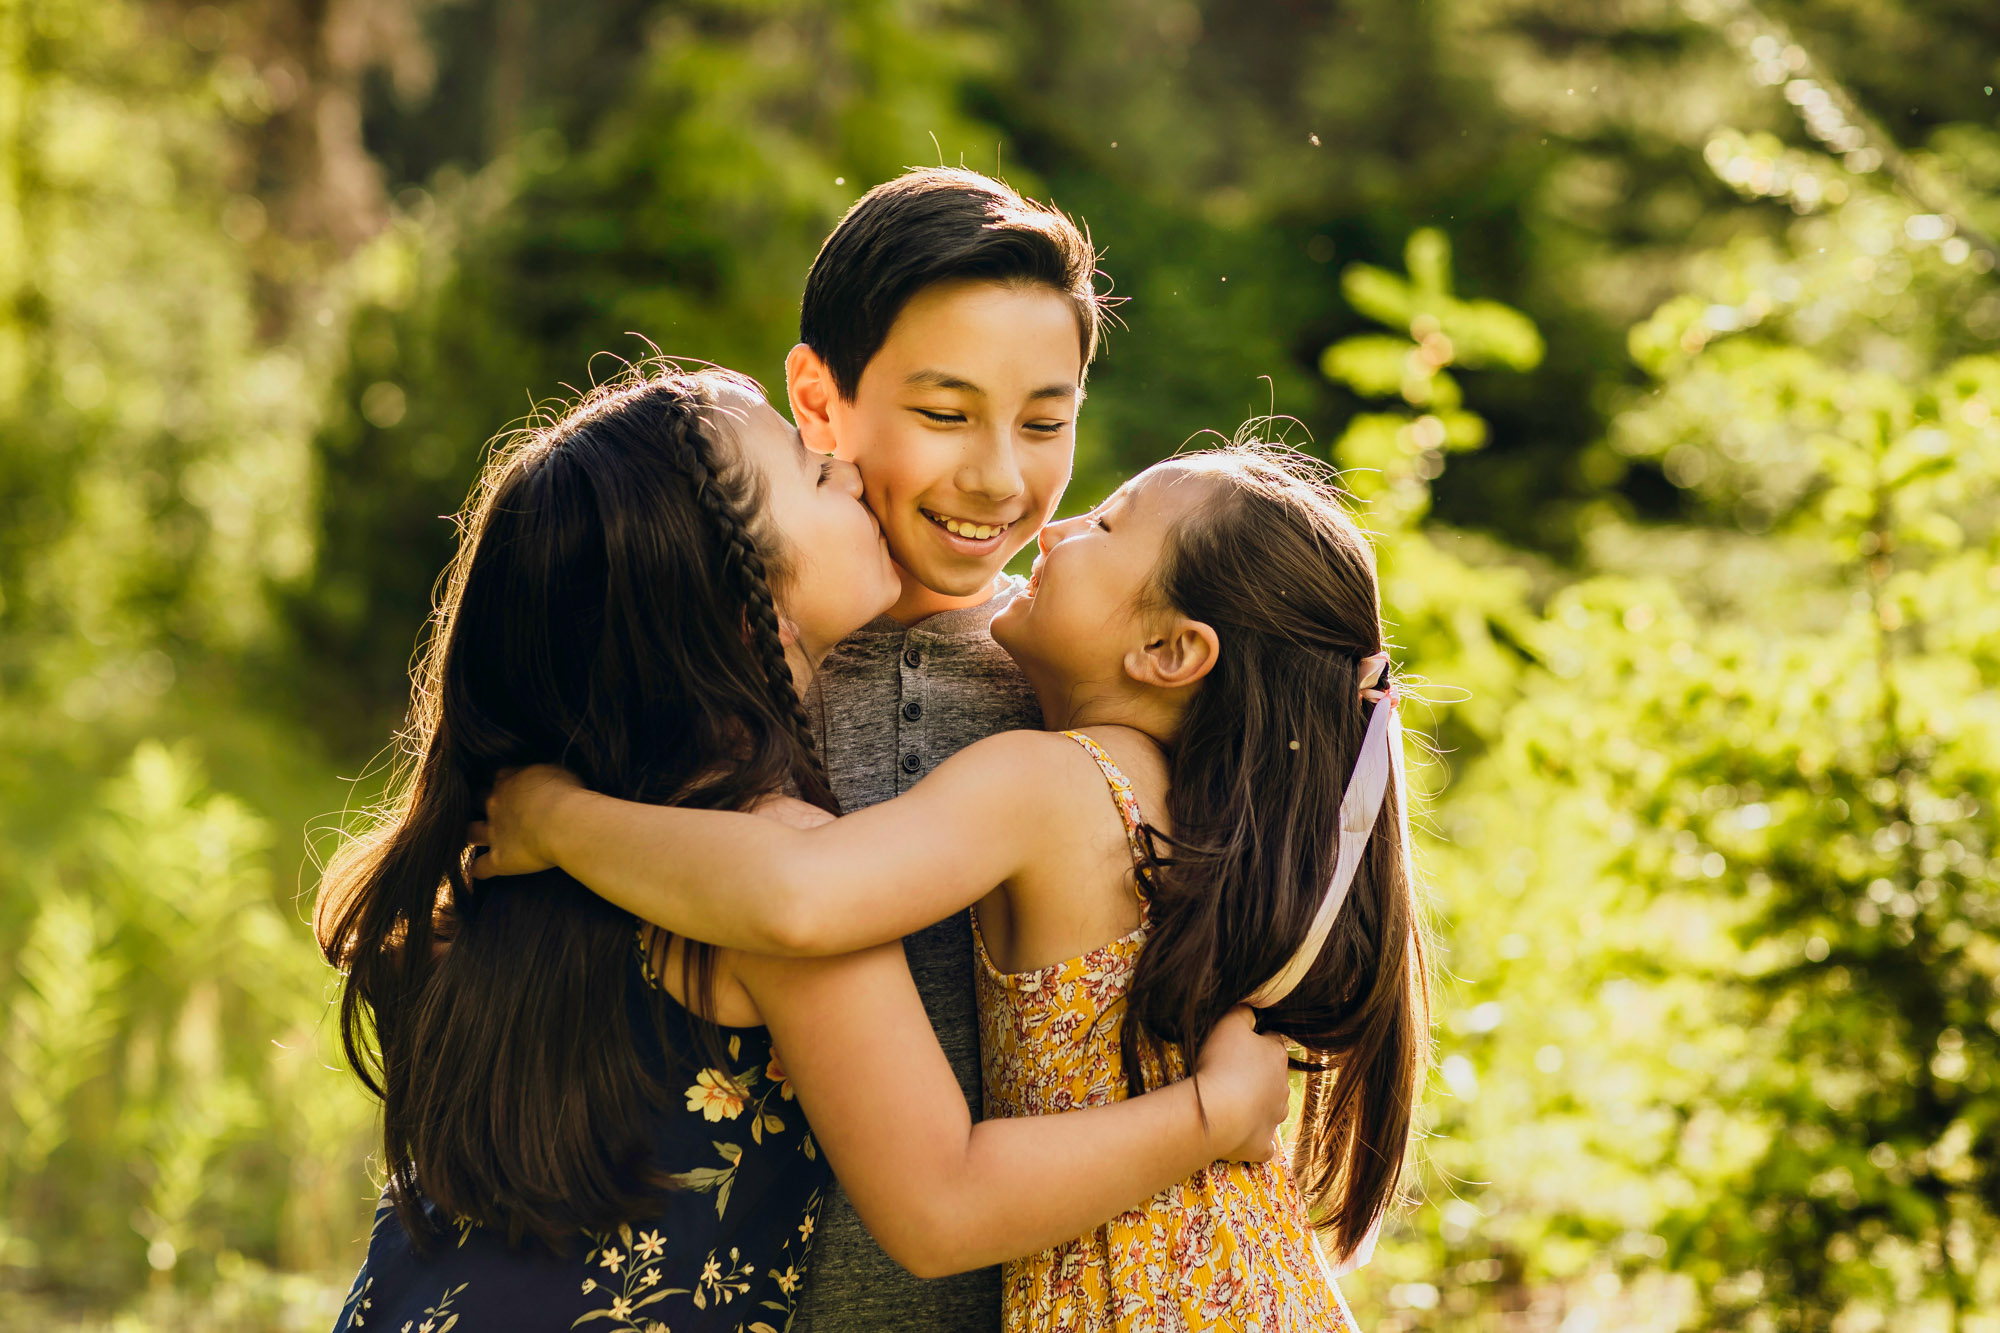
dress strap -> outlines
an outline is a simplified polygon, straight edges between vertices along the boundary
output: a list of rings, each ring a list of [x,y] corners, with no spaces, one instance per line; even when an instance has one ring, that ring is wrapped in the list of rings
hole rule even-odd
[[[1063,731],[1063,735],[1076,743],[1088,753],[1105,777],[1123,824],[1142,890],[1150,879],[1150,864],[1142,834],[1143,820],[1132,784],[1110,755],[1097,741],[1080,731]]]

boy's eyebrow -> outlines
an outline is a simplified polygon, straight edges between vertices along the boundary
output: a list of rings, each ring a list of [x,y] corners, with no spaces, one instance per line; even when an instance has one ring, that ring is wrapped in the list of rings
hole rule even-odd
[[[983,396],[985,391],[978,386],[957,376],[935,369],[923,369],[912,373],[905,379],[905,385],[913,387],[925,387],[966,392]]]
[[[984,397],[986,392],[978,386],[958,376],[936,369],[924,369],[911,373],[905,380],[906,386],[932,388],[964,392]],[[1082,389],[1074,384],[1049,384],[1031,391],[1027,396],[1030,401],[1051,399],[1080,400],[1084,395]]]

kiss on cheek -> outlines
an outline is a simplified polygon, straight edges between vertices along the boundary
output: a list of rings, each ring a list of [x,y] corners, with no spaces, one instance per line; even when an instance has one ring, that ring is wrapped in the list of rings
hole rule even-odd
[[[961,279],[928,287],[908,301],[849,397],[841,394],[824,362],[805,346],[795,348],[786,368],[794,413],[808,447],[834,453],[859,467],[866,502],[880,521],[903,580],[902,595],[890,614],[907,624],[930,614],[985,601],[1001,568],[1034,537],[1059,503],[1073,467],[1076,413],[1081,403],[1084,341],[1075,305],[1067,296],[1043,286]]]

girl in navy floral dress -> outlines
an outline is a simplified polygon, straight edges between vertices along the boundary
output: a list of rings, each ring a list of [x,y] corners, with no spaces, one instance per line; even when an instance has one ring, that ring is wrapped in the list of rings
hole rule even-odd
[[[497,450],[475,491],[417,679],[406,768],[392,804],[334,860],[321,889],[315,923],[326,954],[343,969],[342,1035],[353,1068],[384,1102],[385,1197],[338,1329],[774,1333],[789,1322],[830,1167],[886,1252],[923,1277],[1030,1254],[1094,1226],[1219,1157],[1264,1161],[1289,1100],[1283,1046],[1237,1015],[1198,1054],[1194,1079],[1108,1108],[975,1124],[922,1009],[899,942],[834,959],[793,960],[714,948],[652,932],[557,871],[471,885],[464,840],[483,793],[506,767],[560,760],[598,790],[642,801],[761,812],[794,824],[828,820],[832,804],[796,694],[828,648],[891,605],[899,582],[850,464],[809,453],[751,383],[729,374],[641,366]]]
[[[582,1231],[562,1254],[534,1240],[511,1248],[500,1230],[451,1223],[430,1206],[425,1212],[442,1234],[433,1253],[420,1254],[388,1201],[376,1213],[367,1260],[337,1324],[337,1329],[442,1330],[457,1316],[464,1328],[573,1328],[588,1323],[606,1330],[713,1329],[756,1333],[785,1327],[803,1277],[822,1190],[830,1176],[764,1027],[722,1029],[726,1065],[716,1070],[678,1053],[697,1052],[702,1035],[679,1004],[670,1004],[666,1043],[641,1038],[642,1060],[678,1096],[657,1118],[657,1155],[681,1187],[665,1195],[655,1219]],[[653,1001],[653,977],[642,949],[635,943],[627,990],[636,1028]]]

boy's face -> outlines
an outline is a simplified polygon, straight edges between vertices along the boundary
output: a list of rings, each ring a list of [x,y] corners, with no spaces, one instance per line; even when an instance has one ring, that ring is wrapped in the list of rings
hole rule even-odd
[[[879,519],[903,579],[903,594],[891,613],[906,623],[937,611],[984,601],[999,570],[1036,535],[1057,504],[1071,474],[1082,368],[1076,315],[1067,297],[1044,286],[959,280],[926,288],[905,305],[882,347],[864,369],[852,401],[841,400],[819,358],[801,345],[787,364],[794,412],[809,447],[829,450],[859,466],[867,503]]]

